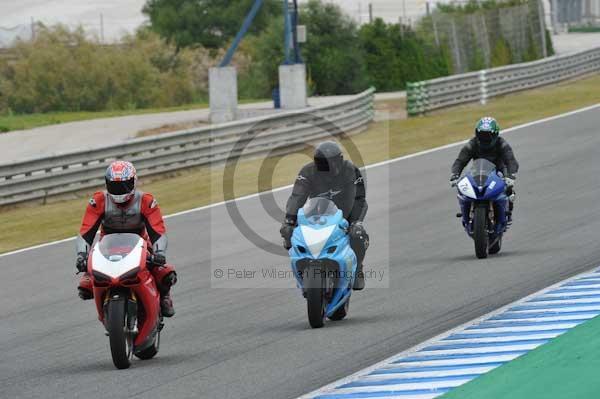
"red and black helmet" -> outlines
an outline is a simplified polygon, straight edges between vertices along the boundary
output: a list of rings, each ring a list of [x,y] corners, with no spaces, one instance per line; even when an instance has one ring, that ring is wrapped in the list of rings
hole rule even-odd
[[[106,187],[108,194],[112,201],[118,204],[122,204],[128,202],[133,196],[135,192],[137,177],[136,171],[132,163],[125,161],[113,161],[108,167],[105,175]]]

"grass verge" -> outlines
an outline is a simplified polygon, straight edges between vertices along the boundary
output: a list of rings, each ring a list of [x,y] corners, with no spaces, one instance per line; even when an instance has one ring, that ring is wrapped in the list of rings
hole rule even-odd
[[[197,103],[172,107],[129,110],[122,110],[91,112],[62,112],[12,115],[0,115],[0,133],[18,130],[30,129],[49,125],[96,119],[113,117],[137,115],[168,112],[182,111],[208,108],[208,103]],[[258,102],[267,100],[242,100],[239,104]]]
[[[511,95],[491,101],[486,106],[467,105],[439,111],[423,117],[374,123],[368,131],[351,137],[366,164],[372,163],[420,151],[472,137],[475,121],[483,115],[493,115],[498,118],[501,126],[505,128],[565,112],[600,102],[600,74],[585,79]],[[40,206],[26,204],[13,207],[6,207],[0,210],[0,253],[36,244],[76,235],[89,192],[82,197]],[[205,167],[184,172],[167,179],[151,182],[141,182],[141,189],[155,194],[159,201],[165,214],[196,207],[223,200],[222,186],[223,167]],[[238,196],[290,184],[301,165],[309,160],[307,151],[299,151],[293,154],[269,159],[269,163],[278,167],[270,183],[258,187],[257,176],[264,159],[240,161],[234,187]],[[381,151],[387,145],[388,151]]]

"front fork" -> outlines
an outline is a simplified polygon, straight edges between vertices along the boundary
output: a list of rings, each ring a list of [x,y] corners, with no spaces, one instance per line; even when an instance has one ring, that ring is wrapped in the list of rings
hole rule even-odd
[[[125,321],[125,326],[127,333],[131,334],[133,340],[138,333],[138,322],[137,324],[138,308],[137,299],[134,291],[130,289],[126,290],[109,290],[106,291],[103,301],[104,321],[108,320],[108,305],[111,300],[124,300],[126,320]],[[106,333],[108,336],[108,331]]]
[[[502,234],[506,229],[506,223],[508,204],[508,199],[503,199],[496,201],[487,201],[488,217],[488,233],[497,235]],[[463,226],[469,235],[472,235],[472,226],[475,206],[482,206],[485,204],[472,201],[467,201],[459,199],[459,204],[462,215],[462,222]]]

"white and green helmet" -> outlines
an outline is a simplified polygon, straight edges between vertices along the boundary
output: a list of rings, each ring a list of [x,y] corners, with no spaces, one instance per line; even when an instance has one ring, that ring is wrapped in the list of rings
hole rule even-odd
[[[481,148],[485,149],[492,148],[496,144],[500,131],[499,125],[495,119],[491,117],[482,117],[478,122],[475,129],[475,135],[478,141]]]

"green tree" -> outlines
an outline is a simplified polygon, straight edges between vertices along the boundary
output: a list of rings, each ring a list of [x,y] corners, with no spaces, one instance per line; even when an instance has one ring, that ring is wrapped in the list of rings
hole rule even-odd
[[[445,54],[427,40],[426,36],[417,34],[409,27],[396,24],[386,24],[380,19],[376,19],[373,23],[362,25],[359,33],[360,43],[367,66],[367,72],[369,83],[381,91],[390,91],[403,89],[408,81],[416,81],[443,76],[449,74]]]
[[[271,96],[271,91],[278,86],[278,67],[284,62],[283,35],[284,28],[283,22],[283,18],[279,18],[271,22],[271,23],[260,36],[249,37],[247,41],[243,43],[240,50],[246,52],[250,57],[250,64],[247,68],[240,71],[239,87],[240,97],[245,98],[267,98]]]
[[[344,14],[338,6],[316,0],[311,0],[300,8],[300,23],[307,26],[308,38],[301,50],[303,59],[306,64],[312,93],[318,95],[349,94],[357,93],[368,87],[365,64],[359,42],[357,26]],[[282,17],[272,21],[265,31],[253,38],[249,38],[243,49],[249,52],[251,59],[251,65],[248,70],[240,72],[240,89],[242,96],[255,98],[268,96],[278,83],[278,68],[284,61],[283,37],[284,33]]]
[[[393,33],[389,27],[382,19],[377,18],[372,24],[367,24],[362,26],[359,33],[360,42],[366,65],[369,83],[381,91],[389,91],[397,89],[402,86],[402,80],[400,71],[398,69],[400,61],[398,58],[399,54],[394,42]]]
[[[358,38],[358,30],[356,24],[335,5],[315,0],[310,0],[301,9],[300,21],[307,26],[308,40],[303,46],[302,53],[311,77],[315,94],[319,95],[340,94],[351,94],[359,92],[367,88],[366,69]]]
[[[233,38],[240,28],[246,16],[255,0],[148,0],[142,10],[150,19],[151,29],[156,32],[179,48],[198,45],[213,49],[217,49],[223,47]],[[260,33],[274,17],[282,15],[282,6],[280,0],[265,0],[261,10],[256,17],[250,29],[251,33]]]

